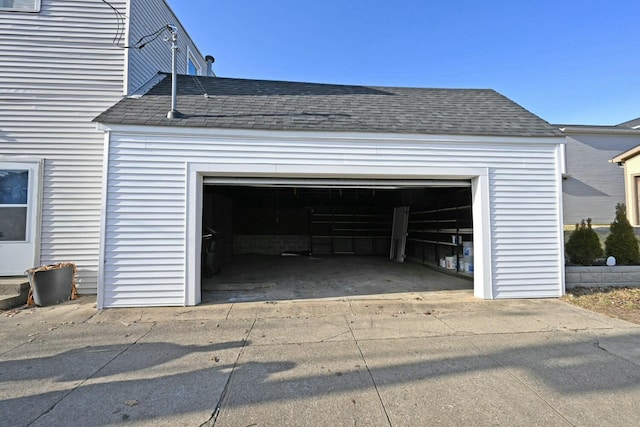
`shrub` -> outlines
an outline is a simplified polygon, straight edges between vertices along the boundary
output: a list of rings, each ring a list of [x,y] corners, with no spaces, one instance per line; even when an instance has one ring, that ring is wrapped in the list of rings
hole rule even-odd
[[[592,265],[595,259],[603,256],[603,250],[598,236],[591,226],[591,217],[586,220],[582,219],[581,224],[576,224],[574,232],[570,236],[565,247],[566,252],[571,263],[582,265]]]
[[[618,264],[636,264],[640,263],[640,251],[635,233],[633,228],[626,217],[626,206],[620,203],[616,205],[616,212],[614,221],[610,226],[610,232],[605,241],[605,251],[607,256],[614,256]]]

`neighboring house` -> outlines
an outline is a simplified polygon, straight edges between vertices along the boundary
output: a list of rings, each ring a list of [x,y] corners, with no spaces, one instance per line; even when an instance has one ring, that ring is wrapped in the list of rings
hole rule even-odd
[[[623,167],[624,177],[625,202],[627,209],[627,216],[631,224],[636,227],[640,226],[640,144],[614,157],[611,161],[612,163]],[[633,122],[640,122],[639,119]]]
[[[472,242],[475,260],[474,294],[482,299],[556,297],[564,293],[564,269],[561,210],[564,135],[554,127],[494,91],[372,87],[180,76],[178,80],[177,110],[185,116],[176,120],[166,118],[171,102],[171,77],[161,75],[161,80],[143,96],[125,98],[96,118],[105,134],[104,185],[102,204],[98,307],[170,305],[195,305],[201,301],[201,233],[204,225],[212,226],[229,241],[220,246],[233,256],[250,245],[264,254],[267,239],[273,253],[296,244],[322,253],[389,254],[389,240],[381,241],[387,248],[379,251],[374,233],[379,227],[391,229],[391,214],[409,214],[406,241],[406,257],[427,264],[436,264],[441,256],[454,251],[451,235],[461,235],[465,243]],[[391,243],[392,257],[402,252],[395,240]]]
[[[572,226],[584,219],[591,218],[595,225],[608,225],[614,220],[616,204],[625,201],[624,171],[615,163],[609,162],[612,158],[640,144],[640,119],[630,121],[613,126],[557,125],[566,136],[566,172],[563,184],[563,208],[565,225]],[[629,218],[637,225],[637,219],[630,214]]]
[[[177,25],[179,50],[177,67],[181,73],[207,74],[208,65],[165,1],[161,0],[3,0],[0,4],[0,194],[0,276],[22,275],[25,269],[41,264],[71,261],[77,263],[79,292],[96,293],[100,251],[101,195],[105,177],[103,173],[105,140],[104,132],[98,131],[92,119],[126,95],[133,93],[158,72],[171,70],[171,47],[162,38],[168,35],[166,24]]]

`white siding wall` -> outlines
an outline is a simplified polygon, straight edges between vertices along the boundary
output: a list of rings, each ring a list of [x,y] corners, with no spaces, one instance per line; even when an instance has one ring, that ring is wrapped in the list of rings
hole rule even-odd
[[[96,292],[99,246],[101,178],[104,134],[97,131],[92,119],[119,99],[123,91],[124,50],[112,45],[117,27],[114,12],[100,0],[43,1],[41,13],[0,12],[0,55],[2,67],[0,80],[0,156],[26,156],[45,159],[41,231],[41,263],[70,261],[78,263],[78,286],[82,292]],[[112,5],[125,11],[125,1],[111,0]]]
[[[103,303],[105,307],[144,305],[183,305],[185,301],[186,162],[213,163],[235,165],[293,165],[404,166],[450,168],[489,168],[493,294],[497,298],[538,297],[560,296],[562,292],[563,259],[560,238],[560,180],[556,145],[542,140],[520,144],[515,138],[511,143],[447,142],[440,140],[383,139],[379,136],[325,139],[322,135],[268,133],[247,133],[248,137],[208,137],[201,133],[172,135],[173,129],[163,129],[161,134],[112,132],[108,164],[109,176],[106,209],[106,230]]]
[[[493,258],[491,263],[494,285],[494,298],[519,298],[559,296],[563,259],[562,247],[559,238],[560,226],[558,212],[559,206],[558,179],[550,169],[554,154],[526,150],[521,154],[528,157],[519,162],[513,158],[514,166],[493,164],[490,176],[490,202]]]
[[[132,0],[130,8],[130,18],[133,23],[129,37],[128,44],[134,44],[143,36],[154,33],[164,25],[170,24],[178,26],[178,45],[179,49],[177,61],[177,73],[182,74],[187,74],[187,53],[189,49],[193,56],[197,59],[202,73],[206,75],[206,63],[202,55],[189,37],[184,28],[168,5],[165,0]],[[159,38],[148,44],[142,49],[129,49],[129,68],[128,93],[132,93],[160,71],[165,72],[171,72],[171,43],[163,40],[169,32],[164,32]]]
[[[97,284],[104,133],[97,130],[93,119],[120,99],[125,91],[125,72],[126,50],[113,44],[119,26],[114,11],[100,0],[43,0],[41,13],[0,12],[0,156],[10,160],[20,156],[45,159],[42,207],[40,262],[44,264],[66,261],[78,263],[78,289],[84,293],[96,293]],[[141,51],[131,52],[129,71],[134,76],[128,87],[136,87],[161,70],[170,70],[170,48],[160,38]],[[129,20],[135,40],[160,25],[177,22],[164,0],[132,0],[132,13]],[[183,57],[181,71],[186,72],[186,46],[188,38],[181,26],[180,35]],[[127,10],[127,0],[110,0],[111,4],[124,14]],[[193,53],[198,53],[197,48],[189,41]]]

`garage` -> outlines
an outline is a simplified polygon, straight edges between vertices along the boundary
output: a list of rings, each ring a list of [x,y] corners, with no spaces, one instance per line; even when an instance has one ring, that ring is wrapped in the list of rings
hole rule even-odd
[[[202,282],[203,300],[233,300],[315,298],[402,292],[473,288],[473,236],[471,206],[471,182],[463,180],[294,180],[205,178],[203,190],[203,222]],[[412,266],[399,273],[398,267],[392,263],[406,262],[434,267],[466,279],[457,280]]]
[[[177,106],[180,118],[166,118],[171,101],[171,77],[161,75],[157,83],[134,97],[125,98],[94,120],[105,133],[105,146],[98,307],[163,306],[197,305],[213,293],[238,284],[268,300],[275,296],[278,268],[285,272],[278,277],[302,277],[288,272],[286,263],[309,261],[306,278],[320,277],[324,270],[333,272],[315,287],[336,294],[345,291],[354,265],[389,268],[375,274],[383,278],[390,270],[417,291],[420,280],[402,276],[416,267],[423,273],[448,271],[473,289],[474,296],[485,299],[558,297],[564,293],[564,274],[561,185],[564,162],[563,137],[555,128],[493,90],[391,88],[183,76],[177,78]],[[218,250],[208,254],[202,238],[213,229]],[[390,277],[377,292],[402,291]],[[289,285],[289,296],[294,299],[305,287]],[[252,276],[230,277],[234,269]]]

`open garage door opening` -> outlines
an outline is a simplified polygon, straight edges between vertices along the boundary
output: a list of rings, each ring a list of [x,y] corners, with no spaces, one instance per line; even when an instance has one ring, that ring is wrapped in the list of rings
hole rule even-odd
[[[203,187],[201,277],[202,300],[206,302],[267,301],[318,298],[332,298],[413,292],[473,289],[473,245],[471,183],[465,180],[391,180],[385,181],[327,180],[245,179],[205,177]]]

